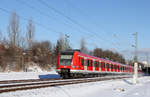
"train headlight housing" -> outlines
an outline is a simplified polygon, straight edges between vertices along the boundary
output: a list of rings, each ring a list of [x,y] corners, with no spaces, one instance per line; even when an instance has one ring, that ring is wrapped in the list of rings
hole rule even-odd
[[[75,68],[75,66],[72,66],[72,68]]]

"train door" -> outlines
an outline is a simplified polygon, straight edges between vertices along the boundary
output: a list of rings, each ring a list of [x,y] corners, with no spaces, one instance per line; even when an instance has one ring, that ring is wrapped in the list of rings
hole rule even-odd
[[[93,69],[93,60],[90,60],[90,71],[94,70]]]
[[[120,72],[120,65],[118,65],[118,72]]]
[[[120,65],[120,72],[122,72],[122,65]]]
[[[101,71],[105,71],[105,63],[103,62],[101,62]]]
[[[84,70],[84,57],[81,57],[81,63],[80,61],[81,65],[79,66],[81,66],[81,70]]]
[[[113,64],[111,64],[111,72],[113,72]]]
[[[117,63],[117,72],[119,72],[119,65]]]
[[[95,61],[95,71],[99,71],[99,62],[97,61]]]
[[[90,70],[90,61],[91,60],[87,59],[87,70]]]
[[[115,72],[117,72],[117,64],[115,64]]]
[[[80,67],[81,63],[81,57],[79,55],[78,59],[79,57],[79,61],[77,62],[79,62],[77,67],[80,69],[81,69],[81,65]]]
[[[132,72],[132,70],[130,66],[129,72]]]
[[[106,63],[106,67],[108,73],[109,71],[109,63]]]

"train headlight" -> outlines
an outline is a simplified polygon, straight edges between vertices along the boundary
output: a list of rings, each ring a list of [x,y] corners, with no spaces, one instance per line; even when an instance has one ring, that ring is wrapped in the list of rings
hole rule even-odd
[[[75,66],[72,66],[72,68],[75,68]]]

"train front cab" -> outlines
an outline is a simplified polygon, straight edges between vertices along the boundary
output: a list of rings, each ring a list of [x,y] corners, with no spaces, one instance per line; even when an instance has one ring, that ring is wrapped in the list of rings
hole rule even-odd
[[[73,51],[68,51],[70,52],[62,52],[58,55],[57,68],[57,72],[64,78],[69,78],[70,74],[70,70],[72,66],[72,62],[74,53]]]

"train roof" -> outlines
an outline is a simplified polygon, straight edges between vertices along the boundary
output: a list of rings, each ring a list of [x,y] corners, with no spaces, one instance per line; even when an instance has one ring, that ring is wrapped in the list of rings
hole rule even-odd
[[[99,60],[104,61],[110,63],[112,63],[118,65],[122,65],[126,67],[133,67],[128,65],[127,65],[116,62],[114,62],[110,60],[105,59],[96,57],[91,55],[86,54],[76,51],[74,52],[76,52],[80,55],[83,56],[95,59],[95,60]]]

